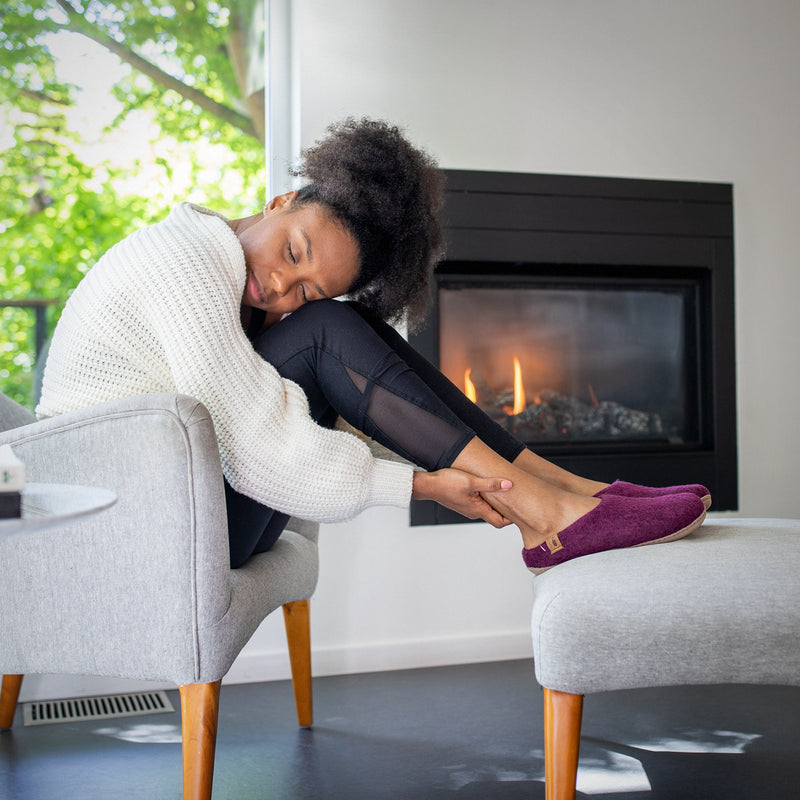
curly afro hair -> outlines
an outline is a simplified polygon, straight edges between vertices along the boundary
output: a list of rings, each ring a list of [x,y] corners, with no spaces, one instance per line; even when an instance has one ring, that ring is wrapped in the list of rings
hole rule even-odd
[[[421,322],[427,305],[431,272],[442,255],[442,237],[436,211],[441,207],[444,177],[432,158],[409,143],[398,128],[382,121],[349,118],[328,127],[326,136],[302,153],[300,164],[292,173],[309,181],[298,193],[294,207],[315,203],[321,204],[356,239],[360,255],[360,271],[349,294],[392,323],[405,317],[411,328]]]

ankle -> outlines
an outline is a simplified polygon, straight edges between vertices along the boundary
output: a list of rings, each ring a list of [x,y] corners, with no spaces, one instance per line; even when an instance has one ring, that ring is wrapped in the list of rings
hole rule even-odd
[[[543,509],[544,513],[533,521],[529,520],[524,524],[518,526],[521,532],[524,545],[526,549],[537,547],[575,522],[598,506],[602,500],[597,498],[563,492],[559,492],[553,495],[552,501]]]
[[[547,538],[546,536],[535,530],[524,525],[518,525],[521,535],[524,549],[528,550],[536,548],[545,542]]]

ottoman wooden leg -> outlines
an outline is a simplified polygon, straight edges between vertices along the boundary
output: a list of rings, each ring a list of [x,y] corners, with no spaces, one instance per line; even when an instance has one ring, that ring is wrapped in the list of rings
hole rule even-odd
[[[545,768],[546,800],[571,800],[575,798],[583,699],[583,695],[561,692],[544,688]]]

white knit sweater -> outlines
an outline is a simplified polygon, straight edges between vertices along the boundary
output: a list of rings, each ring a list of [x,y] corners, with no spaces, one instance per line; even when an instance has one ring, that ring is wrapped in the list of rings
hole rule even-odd
[[[254,351],[240,324],[240,305],[246,278],[244,255],[236,235],[221,215],[188,203],[181,203],[161,222],[132,234],[107,252],[87,274],[68,301],[54,335],[45,370],[38,417],[47,417],[115,398],[154,392],[178,392],[198,398],[208,409],[215,425],[224,475],[234,489],[274,509],[301,518],[323,522],[348,519],[371,505],[407,505],[411,495],[413,469],[407,464],[374,458],[367,444],[351,434],[318,426],[310,416],[306,398],[299,385],[284,379]]]

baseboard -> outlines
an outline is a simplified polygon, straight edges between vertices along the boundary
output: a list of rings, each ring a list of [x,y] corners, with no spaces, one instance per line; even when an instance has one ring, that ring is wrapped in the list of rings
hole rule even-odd
[[[315,677],[349,674],[531,658],[532,654],[529,630],[480,636],[378,643],[355,646],[312,649],[312,670]],[[177,688],[170,683],[137,681],[89,676],[59,675],[28,675],[23,682],[20,701],[36,701],[104,694],[114,694],[147,690]],[[291,678],[287,651],[257,651],[245,650],[234,663],[222,683],[231,684],[284,680]]]
[[[480,636],[460,637],[378,643],[337,648],[313,648],[312,653],[312,672],[317,677],[474,663],[532,658],[532,649],[529,630]],[[268,652],[242,653],[226,676],[224,683],[243,683],[289,679],[290,675],[287,653],[283,652]]]

